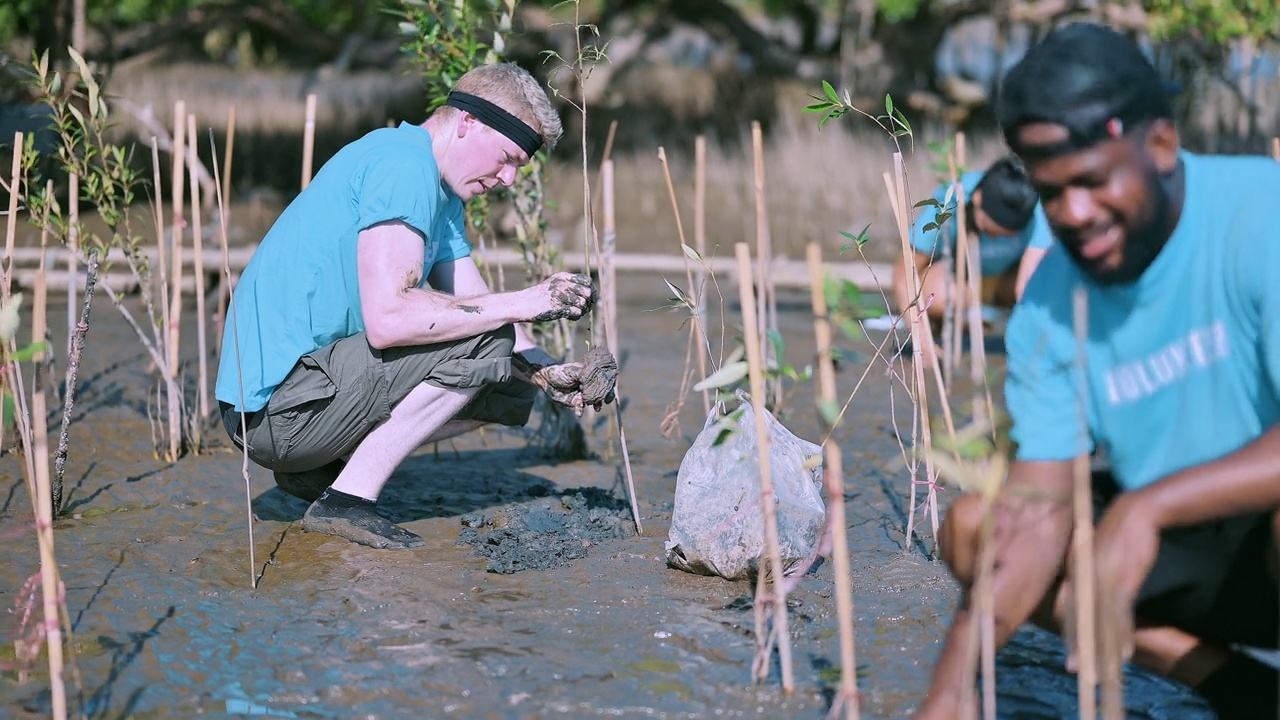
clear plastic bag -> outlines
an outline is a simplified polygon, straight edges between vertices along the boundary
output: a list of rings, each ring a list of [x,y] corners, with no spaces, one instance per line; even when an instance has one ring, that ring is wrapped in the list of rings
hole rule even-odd
[[[683,458],[678,474],[671,527],[665,547],[667,562],[672,567],[696,574],[715,575],[734,580],[754,577],[765,550],[762,513],[760,503],[759,455],[754,410],[741,392],[739,408],[729,415],[719,416],[718,407],[711,411],[703,428]],[[784,574],[814,553],[825,520],[825,506],[821,497],[822,478],[821,447],[795,436],[766,410],[766,426],[770,444],[770,464]]]

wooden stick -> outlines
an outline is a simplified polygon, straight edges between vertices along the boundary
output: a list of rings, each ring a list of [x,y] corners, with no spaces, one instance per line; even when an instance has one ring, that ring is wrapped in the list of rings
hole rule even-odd
[[[617,318],[617,296],[615,259],[617,234],[616,223],[614,182],[614,165],[612,160],[605,160],[601,167],[601,174],[603,217],[603,236],[600,257],[600,284],[604,297],[603,307],[604,313],[606,347],[615,357],[619,349],[613,345],[618,337]]]
[[[1273,137],[1272,142],[1272,156],[1274,160],[1280,161],[1280,137]]]
[[[944,376],[949,389],[955,381],[955,368],[959,366],[962,355],[963,319],[960,288],[966,287],[963,280],[966,261],[963,256],[960,237],[965,230],[957,214],[953,221],[957,223],[957,239],[954,250],[951,254],[951,266],[946,278],[946,288],[945,321],[942,335],[946,346],[944,350]],[[948,158],[953,203],[959,195],[960,182],[955,155],[949,153]],[[944,248],[950,248],[950,243],[945,243]],[[940,229],[938,237],[942,237]]]
[[[10,190],[6,228],[5,257],[5,264],[2,299],[7,302],[10,295],[12,283],[14,248],[16,236],[16,226],[20,193],[20,184],[22,176],[21,159],[23,148],[23,133],[19,131],[14,134],[14,145],[9,188]]]
[[[680,248],[680,254],[684,259],[683,263],[687,282],[693,303],[693,323],[690,330],[698,339],[700,345],[705,348],[707,340],[702,318],[696,309],[701,302],[697,299],[701,292],[694,288],[695,281],[692,267],[685,248],[689,247],[684,234],[680,212],[664,149],[660,146],[658,152],[659,161],[662,167],[670,201],[675,219]],[[700,346],[697,355],[700,378],[707,378],[707,358]],[[704,389],[702,393],[704,409],[704,415],[709,413],[711,405],[708,390]],[[683,396],[678,402],[683,403]]]
[[[69,358],[77,322],[77,286],[76,277],[78,269],[79,241],[79,180],[77,174],[71,173],[68,179],[68,230],[67,243],[68,247],[67,268],[68,275],[67,292],[67,354]]]
[[[738,280],[753,412],[755,416],[760,474],[760,497],[769,567],[759,567],[760,585],[767,574],[772,573],[773,631],[777,638],[784,692],[790,694],[794,689],[790,639],[788,627],[786,596],[778,533],[771,469],[770,441],[766,415],[764,365],[758,328],[754,321],[758,317],[755,293],[752,288],[750,250],[746,242],[735,243],[735,253],[738,265]],[[764,628],[758,624],[756,629],[757,639],[765,637]],[[767,661],[763,673],[758,675],[757,680],[767,674]]]
[[[235,333],[236,325],[236,317],[233,295],[234,283],[228,260],[229,255],[228,248],[227,217],[219,174],[216,149],[211,134],[210,141],[213,150],[212,155],[213,171],[218,189],[217,197],[219,224],[219,237],[222,251],[224,280],[231,294],[228,305],[229,320],[235,342],[229,350],[235,353],[238,390],[242,409],[244,401],[244,390],[238,337]],[[252,509],[252,490],[247,443],[242,448],[242,474],[245,490],[251,588],[256,588],[258,584],[258,576],[256,568],[254,529],[254,517]],[[241,438],[248,436],[246,414],[241,410],[240,415]]]
[[[53,717],[58,720],[65,720],[67,713],[61,624],[58,605],[61,594],[55,552],[52,519],[52,501],[49,459],[46,398],[42,382],[44,359],[43,351],[35,360],[35,381],[33,387],[31,419],[34,455],[35,483],[37,490],[37,530],[40,553],[44,626],[47,644]],[[42,260],[36,284],[32,321],[32,343],[44,343],[47,325],[47,290],[45,282],[45,265]],[[47,247],[48,227],[41,227],[41,248]],[[46,189],[47,197],[52,197],[53,189],[51,180]]]
[[[1094,720],[1097,708],[1095,690],[1098,682],[1097,667],[1095,600],[1095,577],[1093,547],[1093,517],[1091,476],[1088,456],[1083,454],[1074,460],[1073,488],[1074,528],[1072,549],[1075,581],[1076,627],[1076,654],[1078,665],[1078,700],[1081,720]],[[1087,378],[1084,355],[1087,338],[1088,311],[1086,291],[1077,285],[1073,295],[1073,311],[1077,350],[1077,379],[1083,383]],[[1078,390],[1081,405],[1085,402],[1083,384]]]
[[[219,212],[230,213],[231,185],[232,162],[236,123],[236,107],[233,102],[228,109],[227,140],[223,162],[223,171],[226,175],[221,178],[220,190],[228,206]],[[216,352],[220,355],[222,351],[222,338],[226,320],[227,304],[229,300],[229,291],[227,282],[219,282],[218,302],[214,337]],[[212,152],[217,152],[211,135],[210,142]],[[227,217],[228,225],[231,219]]]
[[[705,289],[707,280],[706,203],[706,137],[700,133],[695,139],[695,189],[694,212],[694,230],[695,250],[703,260],[695,270],[695,282],[697,286],[696,299],[697,304],[696,311],[698,316],[705,319],[706,307]],[[710,407],[705,405],[704,409],[709,415]],[[703,398],[710,398],[705,392]],[[709,346],[705,352],[710,353]]]
[[[762,361],[767,363],[774,353],[771,345],[763,335],[766,330],[777,330],[776,311],[771,269],[772,255],[771,237],[769,228],[766,195],[762,131],[759,121],[751,121],[754,165],[754,183],[756,215],[757,265],[757,290],[760,301],[758,311],[761,342]],[[781,381],[779,377],[773,384],[770,393],[776,408],[781,398]],[[782,358],[773,358],[779,364]]]
[[[208,383],[208,360],[206,331],[205,282],[203,258],[200,185],[196,176],[191,173],[190,180],[193,240],[197,343],[198,349],[198,417],[201,422],[210,415]],[[188,114],[187,119],[189,165],[194,167],[197,157],[198,144],[196,133],[196,119],[194,114]],[[196,447],[199,447],[200,421],[195,424]]]
[[[185,104],[178,100],[175,105],[174,146],[172,156],[172,219],[170,252],[173,265],[169,280],[171,284],[170,298],[169,329],[167,341],[167,375],[166,382],[168,402],[169,434],[169,460],[175,460],[179,457],[182,435],[181,390],[177,381],[180,360],[182,297],[182,285],[185,212],[184,197],[186,126]]]
[[[828,514],[831,531],[832,553],[841,654],[841,676],[838,695],[846,720],[857,720],[860,714],[856,675],[856,661],[852,590],[844,502],[844,480],[841,452],[833,437],[834,427],[828,427],[824,444],[824,483],[827,490]],[[836,402],[836,382],[831,350],[831,331],[825,294],[821,245],[811,241],[807,246],[816,345],[819,400],[834,407]]]
[[[312,176],[312,168],[315,132],[316,108],[316,94],[309,93],[306,100],[306,114],[304,124],[304,143],[302,167],[301,189],[305,190],[309,184]]]

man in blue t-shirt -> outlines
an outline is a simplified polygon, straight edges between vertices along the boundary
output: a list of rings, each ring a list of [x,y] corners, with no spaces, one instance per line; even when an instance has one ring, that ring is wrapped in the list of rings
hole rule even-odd
[[[1006,157],[993,162],[987,169],[963,173],[959,179],[965,194],[965,218],[970,245],[977,248],[983,283],[982,302],[1011,308],[1021,295],[1026,282],[1052,242],[1052,237],[1027,176],[1016,158]],[[953,266],[943,262],[941,248],[946,246],[950,259],[957,255],[959,216],[955,194],[948,183],[938,187],[930,198],[935,202],[923,208],[909,229],[914,262],[921,279],[920,296],[930,318],[940,320],[945,312],[947,278],[954,275]],[[900,312],[913,302],[907,287],[904,261],[898,260],[895,266],[893,280],[894,297]],[[943,211],[950,215],[939,227],[938,218]]]
[[[1198,156],[1181,150],[1165,86],[1137,46],[1120,34],[1098,25],[1075,24],[1056,30],[1029,51],[1003,82],[998,115],[1007,143],[1025,162],[1057,241],[1043,260],[1009,322],[1006,394],[1016,452],[995,506],[994,615],[998,646],[1027,620],[1058,632],[1065,628],[1077,581],[1068,560],[1073,532],[1073,464],[1096,449],[1103,450],[1113,472],[1094,474],[1094,612],[1101,631],[1119,637],[1125,658],[1198,690],[1223,719],[1278,717],[1277,671],[1237,648],[1276,647],[1280,633],[1276,561],[1280,474],[1280,250],[1273,212],[1280,189],[1280,164],[1265,158]],[[982,499],[969,494],[954,501],[939,537],[939,549],[966,591],[938,661],[929,695],[916,718],[955,718],[956,700],[973,679],[968,668],[968,639],[979,619],[970,600],[980,546]]]
[[[542,146],[554,146],[563,128],[546,92],[528,72],[510,63],[475,68],[459,79],[444,105],[421,124],[379,129],[344,147],[323,167],[266,234],[236,286],[225,329],[216,389],[227,431],[255,462],[271,470],[283,490],[311,502],[302,527],[377,548],[406,548],[424,544],[421,538],[379,516],[374,505],[395,468],[416,448],[490,423],[525,424],[538,388],[576,412],[611,401],[616,362],[605,353],[595,367],[559,363],[535,345],[518,323],[582,317],[595,298],[589,277],[561,272],[537,285],[512,292],[491,293],[471,257],[463,217],[463,202],[512,181]],[[589,371],[591,395],[584,395],[582,381]]]

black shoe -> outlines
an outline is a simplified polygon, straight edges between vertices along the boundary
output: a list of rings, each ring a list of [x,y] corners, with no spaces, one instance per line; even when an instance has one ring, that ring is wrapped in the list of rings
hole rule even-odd
[[[426,544],[421,537],[381,517],[376,511],[376,502],[328,489],[307,509],[302,521],[303,530],[341,537],[362,545],[378,549],[404,549],[422,546]]]

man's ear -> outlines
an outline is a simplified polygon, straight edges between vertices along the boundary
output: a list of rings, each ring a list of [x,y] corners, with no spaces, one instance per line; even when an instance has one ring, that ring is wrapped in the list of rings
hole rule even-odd
[[[1177,165],[1180,144],[1178,132],[1173,122],[1167,119],[1156,119],[1152,123],[1146,139],[1146,150],[1160,174],[1165,175],[1173,172]]]
[[[473,129],[473,125],[479,121],[468,111],[459,111],[457,117],[455,133],[458,138],[462,138]]]

